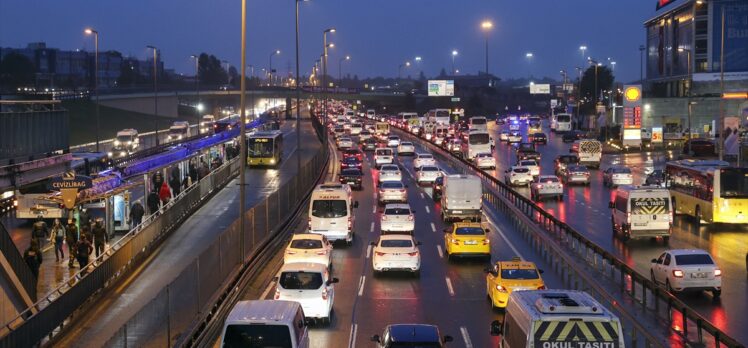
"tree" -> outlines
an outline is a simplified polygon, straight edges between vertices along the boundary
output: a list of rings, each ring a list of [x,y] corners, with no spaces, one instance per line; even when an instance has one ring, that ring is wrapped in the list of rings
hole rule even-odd
[[[230,80],[230,84],[234,86],[235,87],[239,87],[238,84],[240,83],[239,74],[235,66],[230,66],[228,75]]]
[[[228,80],[228,75],[221,65],[220,60],[213,55],[209,55],[206,53],[201,53],[198,60],[198,69],[200,81],[206,85],[210,85],[217,86],[226,84]]]
[[[33,86],[36,69],[32,61],[27,57],[21,54],[13,52],[6,55],[0,62],[0,85],[9,90],[14,90],[19,87]]]
[[[595,86],[596,84],[595,77],[596,79],[595,66],[591,66],[584,72],[581,83],[581,94],[582,98],[586,98],[586,102],[582,106],[581,111],[586,114],[595,114],[595,105],[597,101],[595,100]],[[614,77],[611,70],[605,66],[597,66],[597,96],[599,99],[602,95],[601,90],[611,90],[614,81]]]

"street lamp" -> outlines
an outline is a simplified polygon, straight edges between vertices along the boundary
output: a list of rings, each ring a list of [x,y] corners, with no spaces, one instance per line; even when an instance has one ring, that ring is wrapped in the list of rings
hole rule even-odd
[[[586,57],[585,53],[588,48],[586,45],[581,45],[579,48],[580,51],[581,49],[581,52],[583,59]]]
[[[345,55],[347,56],[340,58],[339,63],[339,80],[338,84],[341,85],[342,85],[342,62],[348,60],[350,60],[350,56],[349,55]]]
[[[399,65],[398,70],[398,80],[402,79],[401,78],[401,71],[403,67],[410,67],[411,63],[408,61],[407,61],[404,63]]]
[[[493,23],[489,20],[485,20],[481,23],[481,27],[484,33],[485,45],[485,73],[487,74],[489,73],[488,66],[488,34],[493,27]]]
[[[96,152],[100,151],[99,147],[100,139],[100,122],[99,99],[99,92],[98,88],[99,80],[99,71],[98,67],[99,61],[98,54],[99,56],[99,32],[91,28],[86,28],[84,31],[85,34],[90,35],[94,35],[95,46],[94,83],[95,98],[96,108]]]
[[[159,144],[158,115],[158,90],[157,79],[158,71],[157,64],[158,48],[149,44],[146,48],[153,50],[153,75],[154,97],[154,111],[155,133],[155,142],[157,146]]]
[[[526,59],[527,57],[528,65],[528,70],[529,78],[532,78],[531,67],[532,57],[533,59],[534,55],[532,52],[529,52],[525,54]]]
[[[196,110],[198,111],[197,120],[197,124],[198,134],[202,133],[201,132],[200,121],[200,114],[202,111],[202,104],[200,103],[199,88],[199,55],[192,55],[189,57],[195,60],[195,79],[196,101],[197,99],[196,106]]]
[[[300,78],[299,57],[299,2],[308,0],[295,0],[295,54],[296,74],[295,78],[296,100],[296,128],[298,132],[301,128],[300,123],[300,93],[299,82]],[[297,156],[297,173],[301,173],[301,155]],[[296,137],[297,141],[297,149],[301,149],[301,138],[298,133]]]
[[[640,56],[640,83],[643,83],[643,73],[644,57],[644,53],[646,49],[647,48],[643,45],[641,45],[639,46]]]
[[[268,70],[269,85],[271,85],[273,84],[272,75],[273,77],[272,60],[273,56],[281,53],[281,51],[280,50],[276,50],[272,52],[269,57],[269,72]]]
[[[323,78],[324,104],[324,119],[327,120],[327,112],[328,114],[327,105],[327,98],[328,100],[327,91],[327,60],[328,54],[327,52],[329,47],[334,47],[333,43],[328,47],[327,39],[327,34],[336,32],[336,28],[328,28],[323,31],[323,53],[322,62],[323,72],[322,80]]]
[[[240,166],[239,176],[240,196],[240,227],[240,242],[240,254],[245,255],[244,245],[245,231],[245,217],[246,193],[246,160],[247,156],[246,131],[246,70],[247,63],[246,58],[247,0],[241,0],[241,63],[240,98],[240,156],[239,160]],[[252,237],[252,245],[255,245],[255,233],[253,228]]]
[[[690,139],[692,132],[691,128],[692,114],[692,99],[691,101],[692,92],[691,94],[693,79],[691,63],[691,49],[688,49],[682,46],[677,49],[679,53],[687,53],[687,63],[688,85],[687,89],[688,105],[688,139]],[[691,154],[691,141],[688,141],[688,153]]]
[[[452,56],[452,71],[453,75],[456,74],[455,65],[455,59],[458,54],[458,51],[456,50],[452,50],[451,54]]]
[[[598,100],[598,90],[597,92],[598,84],[598,67],[602,64],[598,62],[590,57],[588,57],[588,61],[590,64],[594,64],[595,69],[594,94],[594,102],[596,107]]]
[[[422,74],[421,65],[422,57],[420,56],[416,56],[414,59],[415,63],[418,67],[419,73],[419,79],[420,77],[421,72]]]

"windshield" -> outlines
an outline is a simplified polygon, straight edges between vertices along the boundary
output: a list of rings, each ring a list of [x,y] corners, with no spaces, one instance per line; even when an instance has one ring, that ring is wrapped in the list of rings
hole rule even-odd
[[[417,156],[419,157],[417,158],[422,159],[433,159],[433,156],[429,154],[422,154]]]
[[[517,168],[513,169],[513,172],[518,173],[528,173],[529,171],[529,169],[527,168]]]
[[[380,247],[404,248],[410,247],[414,246],[410,240],[382,240],[380,243]]]
[[[132,137],[130,136],[117,136],[116,139],[120,142],[125,143],[132,140]]]
[[[346,176],[360,176],[364,174],[358,169],[352,168],[354,169],[345,169],[341,171],[341,175]]]
[[[484,234],[484,230],[482,228],[478,227],[458,227],[460,228],[456,228],[455,233],[457,235],[482,235]]]
[[[439,348],[443,346],[440,343],[436,342],[430,343],[426,343],[418,342],[420,343],[406,342],[393,342],[393,343],[387,346],[387,347],[392,348]]]
[[[449,117],[449,112],[447,111],[443,111],[443,110],[441,111],[436,111],[436,117]]]
[[[531,279],[538,279],[539,275],[535,269],[502,269],[501,274],[502,279],[526,280]]]
[[[247,149],[249,156],[269,157],[273,155],[273,144],[272,139],[264,138],[250,138],[248,141],[249,144]]]
[[[711,257],[707,254],[690,254],[686,255],[675,255],[676,265],[713,265],[714,263]]]
[[[619,168],[614,168],[612,172],[618,174],[630,174],[631,172],[632,171],[628,168],[624,167],[617,167]]]
[[[430,166],[423,166],[421,169],[421,171],[430,172],[434,172],[439,171],[439,169],[438,167]]]
[[[408,215],[410,214],[410,210],[407,208],[387,208],[385,211],[385,215]]]
[[[588,171],[586,167],[582,166],[568,166],[569,172],[586,172]]]
[[[322,286],[323,282],[321,273],[314,272],[292,271],[282,272],[279,281],[280,286],[285,289],[294,290],[311,290],[318,289]]]
[[[476,125],[482,125],[486,124],[486,119],[484,118],[475,118],[471,119],[471,124]]]
[[[381,188],[386,189],[402,189],[403,187],[402,183],[395,181],[386,181],[380,184],[380,186]]]
[[[748,197],[748,169],[740,168],[728,168],[724,169],[720,169],[721,197],[725,198],[734,197]]]
[[[322,248],[322,242],[321,240],[309,239],[298,239],[292,241],[290,246],[291,248],[300,249],[317,249]]]
[[[570,116],[568,115],[558,115],[557,118],[557,122],[570,122]]]
[[[227,348],[292,348],[292,344],[289,327],[285,325],[247,324],[245,325],[231,325],[227,326],[223,339],[223,343],[222,347]]]
[[[522,166],[537,166],[537,163],[534,161],[521,161],[520,164]]]
[[[347,205],[345,200],[315,200],[312,205],[312,216],[322,218],[336,218],[345,217],[347,214]]]
[[[544,177],[538,180],[540,181],[538,182],[543,183],[555,183],[559,182],[558,178],[554,177]]]
[[[484,133],[480,134],[473,134],[469,135],[469,143],[472,145],[489,144],[489,135]]]
[[[376,151],[376,155],[390,155],[392,154],[392,150],[390,149],[377,149]]]

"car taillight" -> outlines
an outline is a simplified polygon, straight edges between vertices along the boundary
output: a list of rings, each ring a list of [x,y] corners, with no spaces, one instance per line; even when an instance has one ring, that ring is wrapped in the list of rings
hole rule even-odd
[[[280,292],[277,288],[276,291],[274,295],[274,299],[277,300],[280,298]]]
[[[408,217],[409,222],[410,221],[413,221],[414,219],[414,217],[411,213]]]
[[[378,256],[383,256],[387,253],[381,252],[375,252],[375,255]]]
[[[401,189],[399,190],[401,193],[405,193],[406,191],[406,189]]]
[[[539,188],[537,189],[541,189],[544,187],[542,186],[544,185],[540,184],[536,186]]]
[[[328,252],[324,251],[318,251],[317,250],[316,255],[324,255]]]
[[[542,285],[538,287],[537,290],[545,290],[546,288],[546,286],[544,285]]]
[[[720,269],[715,269],[714,272],[714,276],[717,277],[721,276],[722,273]]]
[[[387,221],[388,220],[388,216],[386,215],[382,215],[382,219],[383,221]]]
[[[487,238],[486,237],[483,241],[483,245],[487,245],[490,244],[490,240]]]
[[[507,289],[501,285],[497,285],[496,288],[496,290],[502,293],[507,293]]]
[[[559,183],[560,190],[561,189],[565,188],[563,187],[565,186],[561,183]]]
[[[627,212],[627,223],[630,223],[631,221],[631,212]]]
[[[291,250],[289,250],[285,252],[289,255],[293,255],[297,253],[296,252]]]
[[[685,273],[681,270],[673,270],[672,273],[674,277],[679,278],[683,278],[684,274]]]
[[[312,228],[312,224],[310,219],[308,222],[308,229],[311,230]]]
[[[418,251],[413,252],[407,253],[407,255],[412,256],[416,256],[418,255]]]
[[[450,238],[450,243],[455,245],[459,245],[459,240],[452,238],[451,240]]]
[[[328,291],[326,287],[322,289],[321,296],[323,300],[327,300],[328,298]]]
[[[352,217],[349,217],[348,220],[348,229],[351,230],[352,228]]]

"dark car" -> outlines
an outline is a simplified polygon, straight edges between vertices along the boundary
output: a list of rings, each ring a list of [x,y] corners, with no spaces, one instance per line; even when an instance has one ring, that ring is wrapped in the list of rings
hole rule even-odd
[[[559,175],[565,169],[567,165],[572,164],[579,164],[579,158],[575,155],[558,155],[554,160],[554,169],[556,174]]]
[[[692,156],[715,156],[715,144],[711,141],[707,139],[695,138],[697,139],[693,139],[687,140],[684,144],[682,152],[685,154]],[[688,149],[690,144],[690,150]]]
[[[543,144],[547,144],[547,138],[546,134],[541,132],[542,133],[534,133],[529,135],[529,140],[536,144],[542,143]]]
[[[339,175],[339,182],[345,184],[349,184],[352,189],[361,190],[363,187],[363,182],[362,184],[364,174],[361,169],[357,168],[345,168],[347,169],[342,169]]]
[[[218,134],[218,133],[232,129],[239,126],[239,124],[237,121],[225,120],[219,120],[221,121],[216,121],[213,126],[214,128],[214,133]]]
[[[562,136],[562,140],[564,143],[568,143],[573,142],[577,140],[582,139],[585,137],[585,133],[580,131],[571,131],[564,133]]]
[[[366,139],[363,144],[363,150],[366,151],[374,151],[377,147],[377,140],[373,138],[368,138],[370,139]]]
[[[343,158],[354,157],[358,160],[361,161],[363,160],[363,152],[357,148],[351,148],[343,151]]]
[[[535,148],[534,143],[520,143],[517,148],[516,153],[517,161],[521,160],[532,159],[538,161],[541,159],[541,155]]]
[[[343,158],[340,162],[340,167],[342,171],[342,169],[351,168],[356,168],[361,169],[362,167],[362,161],[358,159],[355,157],[346,157],[348,158]]]
[[[378,343],[377,347],[384,348],[414,348],[419,347],[438,348],[445,347],[445,343],[453,341],[453,337],[446,335],[442,337],[437,326],[425,324],[393,324],[386,327],[382,335],[383,336],[375,335],[371,337],[371,341]]]
[[[433,181],[432,186],[432,197],[434,201],[438,201],[441,197],[443,189],[444,181],[444,180],[443,176],[439,176]]]

